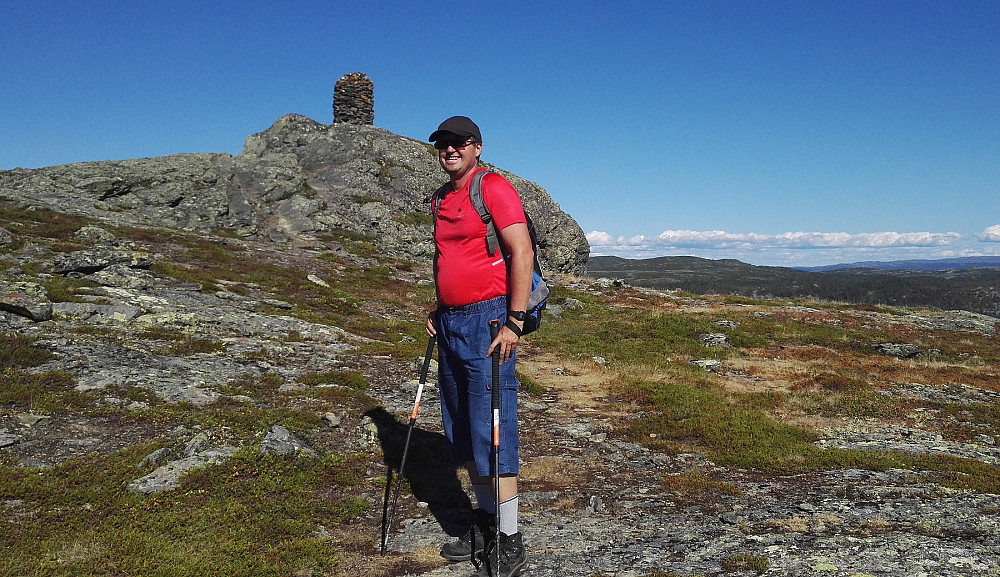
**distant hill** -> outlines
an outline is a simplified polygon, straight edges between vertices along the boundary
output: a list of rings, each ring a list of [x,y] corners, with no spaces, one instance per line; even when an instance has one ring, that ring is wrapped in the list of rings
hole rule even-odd
[[[993,267],[1000,267],[1000,256],[977,256],[973,257],[967,257],[940,259],[919,259],[892,261],[866,261],[851,263],[844,263],[813,267],[794,267],[798,270],[817,272],[857,268],[862,268],[882,270],[918,270],[923,271]]]
[[[969,268],[950,267],[943,270],[888,269],[884,270],[857,266],[820,272],[781,267],[757,266],[730,259],[714,260],[691,257],[661,257],[649,259],[627,259],[616,257],[601,256],[588,259],[587,271],[590,276],[619,278],[635,286],[663,289],[678,289],[697,294],[731,294],[763,299],[800,297],[862,304],[927,307],[949,310],[962,310],[1000,317],[1000,266]]]

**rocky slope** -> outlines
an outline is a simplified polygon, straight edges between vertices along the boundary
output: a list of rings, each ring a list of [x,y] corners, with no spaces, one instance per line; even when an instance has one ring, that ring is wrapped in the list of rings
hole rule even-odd
[[[286,115],[265,131],[248,137],[242,154],[182,154],[155,158],[71,164],[32,170],[0,171],[0,195],[20,202],[100,219],[111,224],[172,227],[212,234],[224,229],[242,238],[264,238],[279,243],[310,243],[345,231],[370,238],[383,254],[427,262],[431,259],[429,197],[445,179],[431,146],[373,126],[342,123],[323,125],[300,115]],[[559,208],[541,187],[500,169],[494,168],[512,181],[537,226],[542,267],[549,272],[583,273],[590,248],[579,225]]]

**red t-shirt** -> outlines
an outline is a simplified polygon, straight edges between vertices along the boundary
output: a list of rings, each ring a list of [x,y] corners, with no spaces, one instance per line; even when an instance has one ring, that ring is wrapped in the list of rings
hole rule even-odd
[[[438,210],[434,236],[438,253],[436,283],[439,304],[447,306],[460,306],[507,295],[507,271],[502,254],[488,255],[485,238],[486,227],[470,200],[469,189],[472,180],[471,175],[464,188],[444,195]],[[499,174],[493,173],[483,177],[481,186],[484,201],[493,219],[497,232],[513,224],[526,222],[524,210],[519,196],[510,183]]]

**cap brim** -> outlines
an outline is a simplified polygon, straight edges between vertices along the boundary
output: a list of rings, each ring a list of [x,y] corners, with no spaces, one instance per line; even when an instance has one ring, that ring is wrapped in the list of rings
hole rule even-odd
[[[465,138],[474,137],[475,135],[471,133],[460,132],[456,132],[448,130],[438,130],[431,134],[428,141],[433,142],[450,138]]]

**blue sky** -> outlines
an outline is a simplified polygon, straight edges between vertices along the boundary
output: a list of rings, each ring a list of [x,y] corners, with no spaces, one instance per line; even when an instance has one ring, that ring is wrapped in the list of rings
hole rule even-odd
[[[344,74],[363,71],[375,83],[375,125],[422,140],[448,115],[465,114],[476,120],[484,132],[484,159],[541,185],[588,233],[593,253],[639,258],[669,255],[734,258],[755,264],[804,266],[871,260],[1000,254],[1000,1],[969,1],[597,2],[465,2],[454,4],[402,2],[110,1],[0,1],[0,169],[155,156],[181,152],[240,152],[246,136],[264,130],[288,112],[331,123],[333,83]]]

